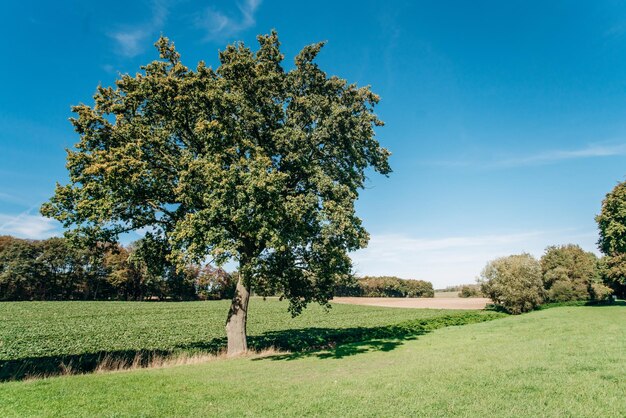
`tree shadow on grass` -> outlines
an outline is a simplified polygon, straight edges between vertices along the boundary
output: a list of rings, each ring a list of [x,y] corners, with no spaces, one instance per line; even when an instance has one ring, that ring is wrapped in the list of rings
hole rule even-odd
[[[617,301],[609,302],[602,302],[591,304],[585,305],[587,306],[602,307],[616,307],[614,306],[626,307],[626,300],[615,300]]]
[[[316,357],[320,359],[340,359],[351,356],[376,351],[389,352],[399,347],[406,341],[418,339],[416,336],[406,337],[407,338],[397,339],[373,340],[342,344],[332,348],[328,348],[321,351],[313,351],[313,350],[280,354],[256,358],[251,361],[271,360],[276,361],[285,360],[289,361],[309,357]]]
[[[626,300],[619,300],[613,301],[578,301],[556,302],[550,302],[539,306],[536,310],[544,310],[553,308],[564,307],[597,307],[601,308],[614,307],[626,307]]]
[[[103,351],[73,355],[44,356],[5,360],[0,360],[0,382],[38,377],[45,377],[69,374],[76,374],[94,372],[105,362],[120,368],[133,366],[146,367],[151,364],[153,359],[170,357],[175,353],[171,350],[115,350],[113,351]]]
[[[310,355],[316,350],[333,350],[325,353],[319,353],[320,358],[339,358],[372,350],[389,351],[400,345],[402,340],[423,332],[406,326],[390,326],[343,328],[305,328],[267,332],[260,335],[247,337],[250,351],[261,351],[267,349],[274,349],[291,353],[285,358],[292,359]],[[182,354],[217,354],[225,349],[227,342],[224,337],[178,345],[170,350],[127,350],[105,351],[72,355],[30,357],[12,360],[0,360],[0,381],[21,380],[28,378],[94,372],[105,362],[115,364],[117,368],[138,367],[148,367],[154,358],[170,358]],[[360,345],[347,346],[348,343],[355,343],[365,341]]]
[[[442,327],[482,322],[506,316],[496,312],[465,312],[439,316],[433,318],[408,321],[400,324],[384,326],[341,328],[322,328],[314,327],[266,332],[262,334],[248,337],[249,350],[260,351],[270,348],[289,352],[289,354],[266,357],[277,360],[291,360],[307,356],[316,356],[321,359],[332,358],[341,358],[371,351],[390,351],[400,346],[403,342]],[[0,360],[0,381],[19,380],[35,376],[51,376],[63,374],[89,373],[97,370],[104,361],[114,365],[118,368],[149,366],[155,358],[168,358],[183,354],[218,354],[226,348],[226,338],[213,339],[178,345],[168,350],[132,350],[102,351],[73,355],[45,356],[6,360]]]
[[[370,327],[332,328],[319,328],[313,327],[297,329],[267,332],[261,335],[248,337],[248,348],[253,351],[260,351],[270,348],[289,353],[263,357],[264,359],[285,360],[291,360],[314,355],[320,358],[339,358],[364,353],[368,351],[391,351],[407,340],[411,340],[441,326],[428,328],[432,324],[429,320],[409,322],[397,325]],[[210,348],[205,341],[186,345],[178,347],[185,350],[204,351]]]

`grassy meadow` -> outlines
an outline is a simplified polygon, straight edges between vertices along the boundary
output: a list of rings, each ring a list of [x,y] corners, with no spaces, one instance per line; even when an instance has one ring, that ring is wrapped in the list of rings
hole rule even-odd
[[[46,375],[58,373],[68,366],[77,371],[92,371],[106,358],[133,363],[138,356],[147,362],[154,356],[169,356],[178,354],[219,352],[226,345],[224,324],[230,301],[210,301],[204,302],[164,303],[146,302],[5,302],[0,305],[0,374],[0,380],[20,379],[32,375]],[[504,316],[496,312],[396,309],[335,304],[329,310],[314,303],[295,319],[287,311],[287,303],[272,299],[252,298],[248,326],[249,342],[252,349],[259,350],[272,347],[292,351],[301,351],[324,348],[340,343],[359,341],[380,337],[407,337],[445,326],[477,322]]]
[[[410,339],[379,339],[343,345],[330,350],[279,355],[262,358],[245,358],[216,361],[200,364],[0,383],[0,416],[30,415],[57,416],[289,416],[313,415],[338,416],[549,416],[622,417],[626,408],[626,309],[623,305],[597,307],[559,307],[477,324],[445,328]],[[390,308],[399,316],[408,314]]]

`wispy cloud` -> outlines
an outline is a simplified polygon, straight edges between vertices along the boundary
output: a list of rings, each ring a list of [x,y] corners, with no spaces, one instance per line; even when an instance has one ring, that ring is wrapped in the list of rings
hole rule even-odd
[[[152,3],[152,17],[148,22],[131,27],[126,27],[108,34],[115,41],[116,47],[116,52],[120,55],[131,58],[140,54],[150,45],[153,40],[152,37],[161,29],[167,17],[168,9],[164,0],[154,0]]]
[[[580,149],[568,150],[551,150],[533,155],[517,158],[504,159],[496,163],[498,166],[507,167],[520,166],[558,162],[566,160],[605,157],[622,155],[626,155],[626,144],[603,145],[593,144]]]
[[[5,202],[12,203],[24,206],[28,205],[28,204],[25,199],[24,199],[19,196],[3,192],[0,192],[0,202]]]
[[[53,236],[59,235],[59,224],[54,220],[37,215],[32,215],[27,212],[17,215],[12,215],[0,214],[0,235],[12,235],[20,238],[35,239],[44,239]]]
[[[357,274],[364,275],[394,275],[405,278],[425,279],[432,282],[437,287],[473,282],[487,262],[497,257],[524,252],[528,252],[537,257],[541,256],[546,246],[556,244],[577,243],[590,252],[594,250],[597,236],[594,232],[583,232],[572,230],[562,230],[560,231],[542,231],[520,232],[481,235],[426,238],[414,237],[402,234],[373,235],[367,248],[353,253],[352,256]]]
[[[202,14],[197,17],[195,23],[197,27],[206,31],[206,40],[215,39],[220,39],[235,35],[251,27],[256,23],[255,18],[255,14],[262,0],[243,0],[243,2],[237,4],[238,13],[237,17],[211,7],[207,8]]]
[[[438,161],[427,163],[431,165],[449,167],[477,167],[489,169],[510,168],[527,166],[552,164],[570,160],[608,157],[617,156],[626,156],[626,143],[618,144],[590,144],[582,148],[566,150],[548,150],[533,154],[515,157],[510,157],[494,158],[482,160],[452,160]]]

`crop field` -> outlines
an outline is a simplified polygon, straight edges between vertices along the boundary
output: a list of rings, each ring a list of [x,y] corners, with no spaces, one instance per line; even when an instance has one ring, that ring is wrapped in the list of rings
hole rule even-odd
[[[29,415],[70,416],[298,416],[307,415],[346,416],[537,416],[622,417],[626,408],[626,308],[622,306],[603,307],[558,307],[483,323],[442,329],[412,338],[387,338],[343,345],[330,350],[216,361],[202,364],[52,378],[0,384],[0,416]],[[399,309],[388,310],[404,316]]]
[[[0,380],[20,379],[32,375],[58,374],[64,364],[80,371],[92,371],[105,357],[131,362],[142,354],[146,361],[153,355],[167,356],[179,353],[218,352],[225,346],[225,318],[230,301],[164,303],[148,302],[9,302],[0,305]],[[340,343],[400,335],[408,336],[445,326],[484,321],[502,316],[496,312],[399,309],[334,304],[328,311],[315,303],[311,305],[301,315],[293,319],[287,311],[287,303],[272,299],[252,298],[248,328],[250,347],[258,350],[271,347],[292,351],[299,351],[323,348]]]

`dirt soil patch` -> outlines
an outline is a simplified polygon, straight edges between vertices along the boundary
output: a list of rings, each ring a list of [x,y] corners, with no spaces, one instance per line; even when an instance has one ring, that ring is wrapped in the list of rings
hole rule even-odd
[[[404,298],[387,298],[365,297],[334,297],[333,302],[338,303],[364,305],[387,307],[410,308],[450,309],[484,309],[485,305],[491,302],[488,298]]]

